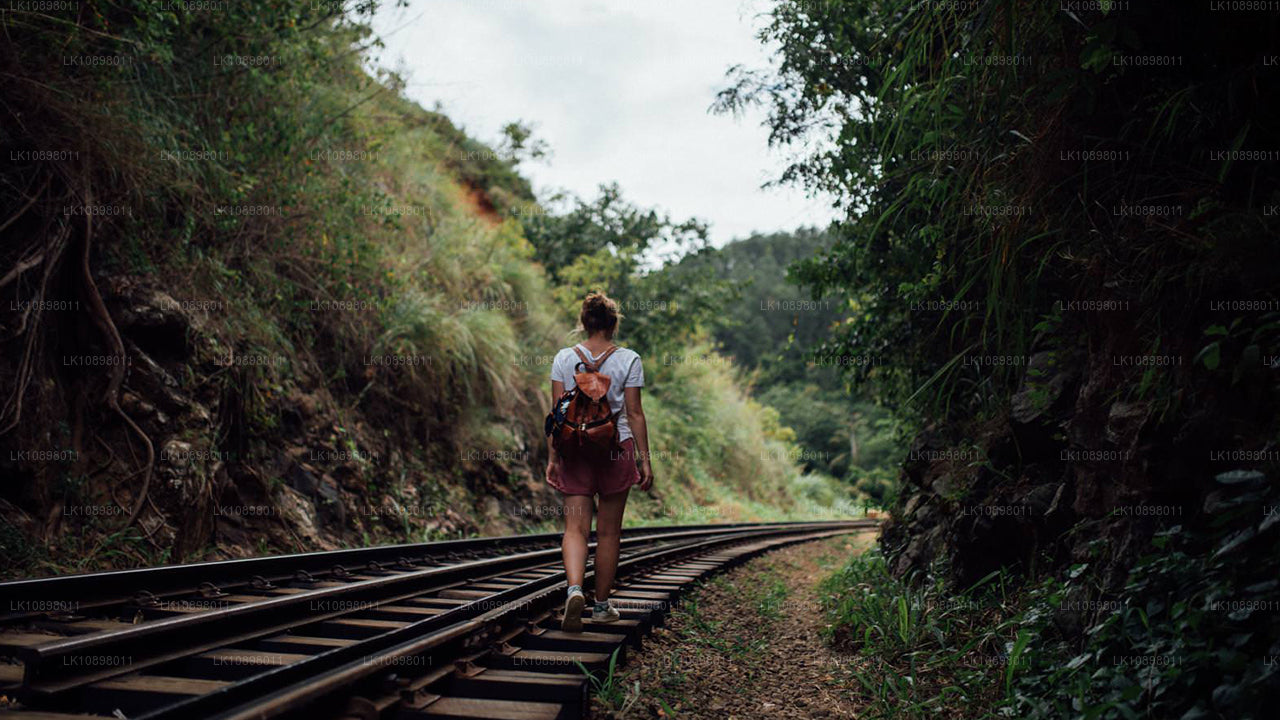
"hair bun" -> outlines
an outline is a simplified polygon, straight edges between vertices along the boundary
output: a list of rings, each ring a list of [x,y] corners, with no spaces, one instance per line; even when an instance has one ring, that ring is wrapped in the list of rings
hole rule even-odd
[[[611,338],[617,327],[620,317],[617,303],[602,292],[593,291],[584,298],[581,308],[579,320],[583,330],[590,334],[604,332],[606,336]]]

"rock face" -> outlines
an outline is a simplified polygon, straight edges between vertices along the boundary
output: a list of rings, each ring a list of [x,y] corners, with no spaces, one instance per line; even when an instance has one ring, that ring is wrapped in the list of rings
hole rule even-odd
[[[1033,354],[1019,387],[997,418],[985,422],[928,427],[915,438],[902,472],[902,491],[882,540],[894,572],[901,575],[925,571],[936,558],[947,557],[956,586],[965,587],[997,569],[1025,570],[1087,559],[1091,541],[1107,539],[1115,551],[1099,562],[1110,565],[1099,573],[1112,584],[1124,581],[1125,569],[1160,523],[1172,513],[1192,514],[1201,504],[1200,494],[1216,469],[1206,461],[1212,448],[1224,446],[1226,430],[1210,431],[1202,415],[1159,417],[1151,401],[1128,398],[1128,385],[1110,363],[1111,347],[1095,351],[1043,351]],[[1078,524],[1084,531],[1068,532]]]
[[[363,412],[334,397],[327,378],[304,356],[290,358],[290,373],[271,377],[253,363],[242,363],[215,340],[200,307],[188,307],[144,280],[117,276],[101,282],[103,296],[125,346],[128,364],[119,406],[149,439],[154,455],[150,483],[142,497],[146,455],[140,436],[101,402],[104,373],[98,368],[68,374],[67,386],[45,385],[31,392],[33,411],[49,422],[28,425],[2,441],[6,457],[10,448],[66,448],[67,466],[21,461],[0,468],[22,482],[0,497],[26,547],[86,530],[65,507],[76,502],[106,517],[88,530],[101,532],[122,525],[135,504],[142,502],[136,523],[158,555],[145,562],[259,554],[268,550],[332,549],[356,543],[423,540],[486,529],[495,533],[518,530],[522,516],[503,508],[554,502],[548,487],[535,481],[524,439],[513,431],[515,450],[469,462],[464,475],[439,482],[440,473],[421,457],[421,439],[396,432],[407,409],[380,407]],[[66,473],[89,479],[71,494],[57,491]]]

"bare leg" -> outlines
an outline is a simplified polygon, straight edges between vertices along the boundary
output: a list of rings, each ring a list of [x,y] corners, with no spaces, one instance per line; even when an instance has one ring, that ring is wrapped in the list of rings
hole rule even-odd
[[[596,602],[601,602],[607,599],[612,588],[618,563],[620,537],[623,515],[630,488],[611,495],[600,495],[596,531],[597,540],[594,581]]]
[[[582,585],[585,569],[593,506],[592,496],[571,495],[564,497],[565,532],[562,541],[562,557],[569,585]]]

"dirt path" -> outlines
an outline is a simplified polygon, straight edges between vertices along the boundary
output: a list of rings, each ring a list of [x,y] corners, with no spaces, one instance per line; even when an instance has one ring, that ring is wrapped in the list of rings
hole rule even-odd
[[[868,533],[793,546],[762,556],[716,578],[684,597],[679,608],[668,617],[667,627],[656,631],[639,654],[632,655],[613,689],[593,700],[593,717],[743,720],[765,717],[792,718],[856,718],[849,694],[840,690],[838,669],[850,659],[827,649],[820,635],[823,625],[816,585],[855,554],[871,546],[875,534]]]

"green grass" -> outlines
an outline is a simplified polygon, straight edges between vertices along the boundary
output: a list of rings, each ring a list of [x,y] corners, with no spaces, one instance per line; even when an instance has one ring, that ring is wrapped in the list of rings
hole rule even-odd
[[[630,687],[625,684],[618,672],[617,662],[620,649],[615,649],[611,655],[605,672],[590,672],[581,662],[574,660],[577,667],[586,675],[595,699],[608,710],[622,717],[640,697],[640,684],[638,680]]]
[[[789,589],[783,580],[779,577],[774,576],[766,580],[760,590],[760,595],[756,601],[755,606],[757,613],[768,621],[776,621],[782,618],[784,605],[790,593]]]
[[[995,588],[981,587],[960,595],[949,594],[937,580],[917,584],[905,583],[892,576],[877,549],[855,558],[819,585],[830,642],[838,650],[857,653],[859,661],[846,666],[843,681],[865,704],[868,717],[901,718],[960,717],[968,718],[995,717],[994,708],[1019,661],[1025,642],[1008,619],[1013,614]],[[1017,637],[1012,654],[1006,649],[1007,641]]]

